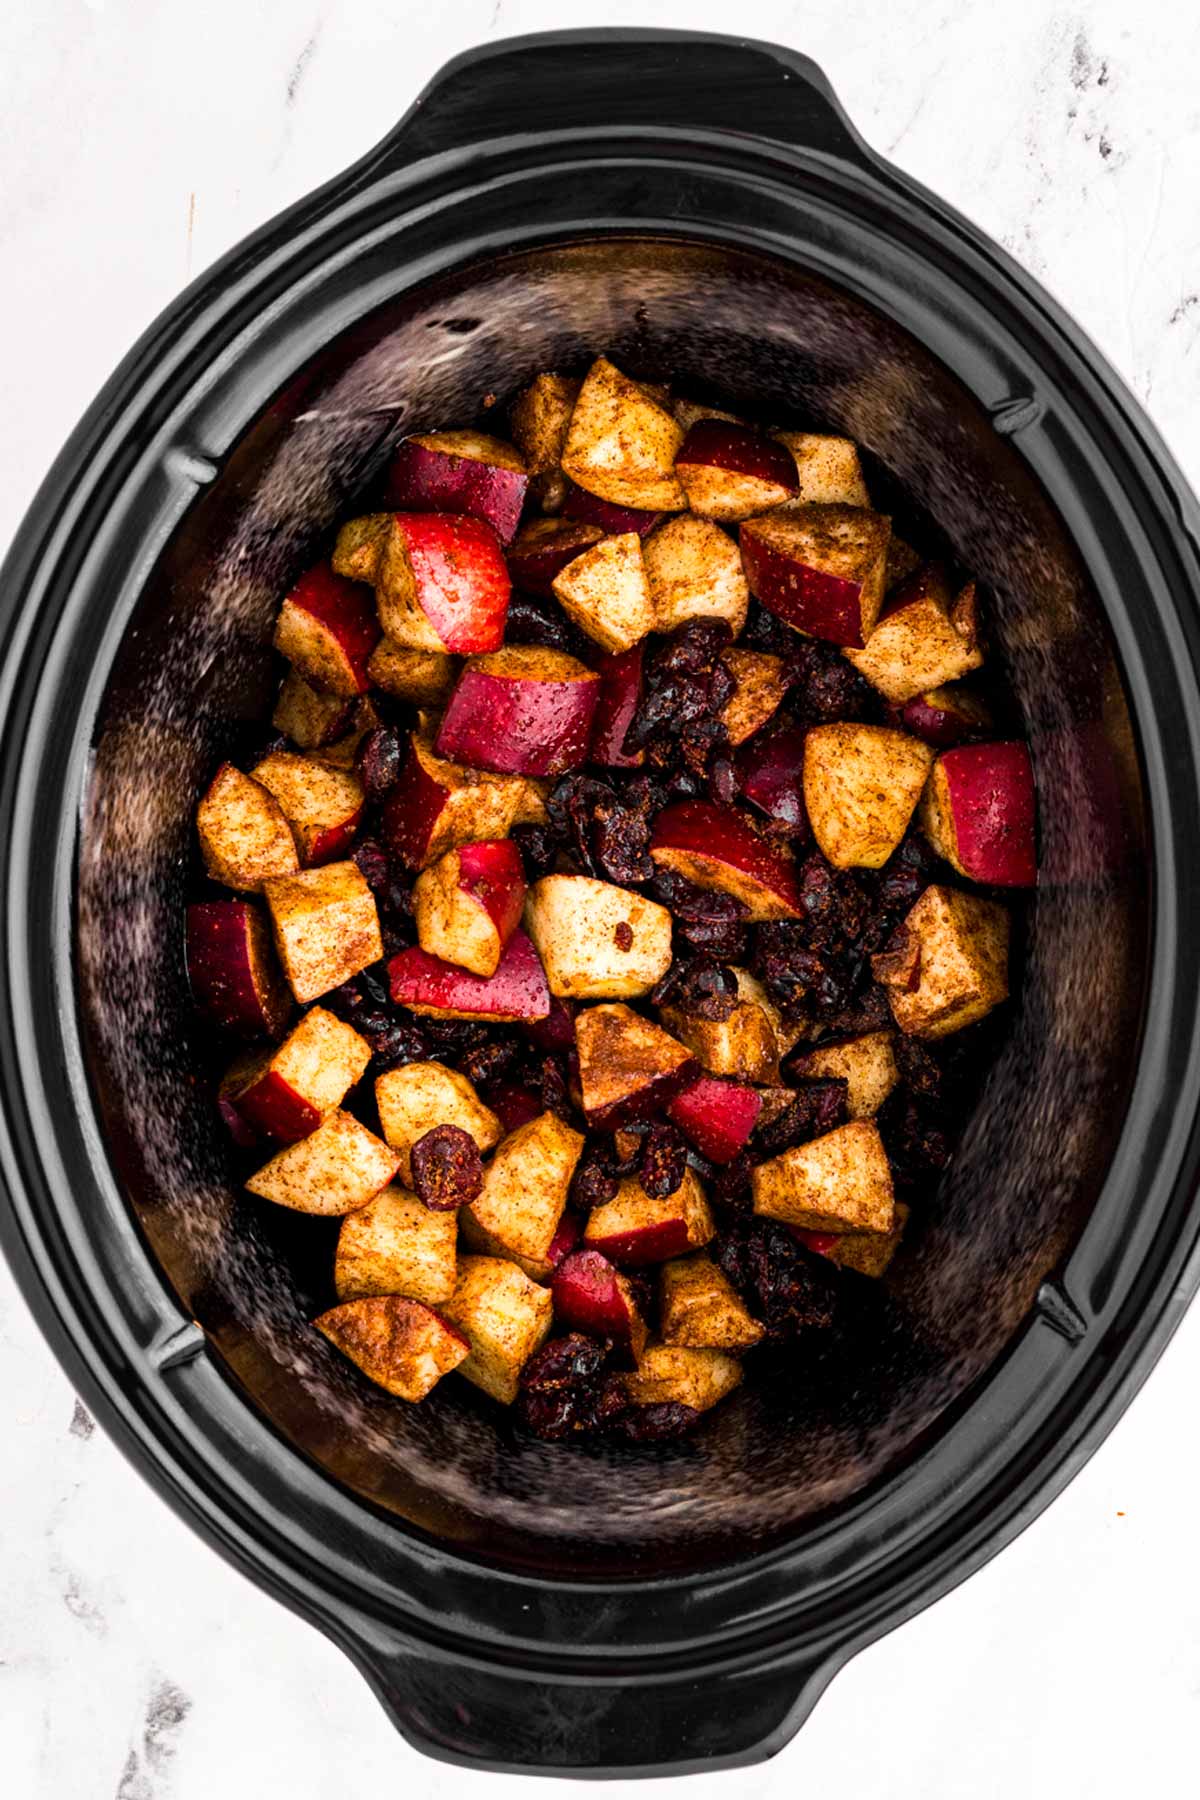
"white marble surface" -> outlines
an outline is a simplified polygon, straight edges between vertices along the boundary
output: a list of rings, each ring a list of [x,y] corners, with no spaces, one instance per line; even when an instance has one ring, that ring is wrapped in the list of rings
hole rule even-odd
[[[11,0],[0,12],[0,543],[6,540],[60,442],[117,358],[178,287],[239,237],[369,147],[446,57],[476,40],[575,23],[694,25],[784,40],[818,57],[866,137],[977,220],[1019,256],[1082,321],[1148,406],[1193,478],[1200,479],[1200,21],[1176,0],[1084,0],[1067,10],[1036,0],[795,0],[627,0],[582,10],[541,0],[253,0]],[[220,1563],[148,1491],[81,1411],[3,1271],[0,1275],[0,1792],[14,1800],[212,1800],[215,1794],[297,1800],[401,1786],[410,1796],[513,1791],[511,1779],[464,1774],[420,1759],[398,1740],[342,1656]],[[835,1792],[866,1800],[1124,1800],[1130,1789],[1170,1796],[1192,1792],[1200,1709],[1200,1575],[1195,1556],[1200,1312],[1194,1312],[1131,1412],[1065,1496],[988,1570],[850,1665],[794,1744],[772,1765],[692,1782],[694,1800]]]

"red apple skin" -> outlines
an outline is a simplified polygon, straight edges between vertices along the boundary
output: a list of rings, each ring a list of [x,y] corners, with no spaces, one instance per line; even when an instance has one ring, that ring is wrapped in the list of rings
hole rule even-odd
[[[459,885],[486,913],[495,927],[502,946],[507,946],[520,923],[527,889],[520,851],[513,841],[506,839],[464,845],[458,849],[460,877]]]
[[[538,776],[560,775],[581,764],[587,759],[592,723],[600,686],[598,677],[558,681],[503,677],[469,665],[461,672],[446,709],[435,743],[437,755],[465,765],[499,772]]]
[[[739,542],[750,588],[766,608],[787,623],[808,634],[845,648],[863,647],[861,584],[816,570],[757,538],[750,520],[740,529]]]
[[[653,824],[650,847],[651,856],[670,865],[669,852],[679,850],[731,868],[791,911],[793,917],[801,912],[801,897],[793,866],[772,846],[760,838],[737,810],[708,801],[681,801],[660,811]]]
[[[540,1116],[544,1109],[540,1095],[532,1089],[510,1083],[489,1090],[487,1104],[500,1120],[506,1134],[513,1132],[522,1125]]]
[[[752,1086],[731,1080],[704,1075],[669,1103],[666,1110],[668,1118],[679,1127],[705,1158],[714,1163],[728,1163],[741,1151],[750,1137],[762,1108],[762,1098]]]
[[[787,1230],[803,1247],[816,1254],[827,1256],[838,1246],[838,1234],[823,1233],[798,1227],[787,1226]]]
[[[526,1022],[546,1017],[550,1009],[550,995],[545,975],[532,943],[524,931],[517,930],[507,947],[495,974],[486,979],[413,948],[402,951],[387,964],[392,1002],[436,1013]]]
[[[361,826],[363,810],[360,806],[349,818],[319,834],[314,840],[306,862],[306,866],[315,866],[333,861],[344,860],[348,854]]]
[[[568,1211],[563,1214],[548,1249],[546,1259],[554,1270],[575,1250],[582,1237],[583,1226],[578,1214]]]
[[[552,995],[549,1014],[525,1027],[528,1037],[541,1048],[549,1052],[574,1050],[575,1044],[575,1003]]]
[[[568,1255],[556,1266],[551,1285],[556,1320],[570,1329],[610,1338],[627,1347],[629,1343],[632,1323],[630,1309],[621,1291],[619,1272],[607,1258],[595,1249],[583,1248]]]
[[[455,654],[476,654],[500,648],[512,586],[498,538],[490,526],[478,518],[442,513],[414,513],[398,515],[418,592],[420,606],[445,650]]]
[[[586,1113],[588,1126],[603,1131],[612,1131],[622,1126],[638,1124],[656,1117],[665,1110],[669,1101],[696,1079],[700,1073],[700,1064],[690,1057],[671,1072],[657,1076],[643,1087],[610,1105]]]
[[[218,1113],[232,1142],[240,1149],[258,1149],[260,1140],[257,1133],[240,1112],[235,1103],[226,1096],[220,1094],[217,1101]]]
[[[741,779],[741,794],[768,817],[787,827],[791,836],[808,838],[808,822],[803,790],[804,731],[798,727],[789,726],[754,735],[740,751],[736,760]]]
[[[602,536],[617,536],[633,532],[644,538],[668,515],[660,511],[653,512],[622,506],[605,501],[574,484],[570,484],[562,511],[563,518],[598,526]]]
[[[605,656],[596,664],[601,683],[593,721],[590,760],[606,767],[629,768],[641,766],[644,761],[644,751],[625,754],[623,747],[625,737],[640,704],[642,694],[644,643],[640,642],[623,652]]]
[[[952,748],[979,737],[987,728],[987,717],[982,708],[976,710],[978,702],[961,708],[953,703],[953,683],[944,688],[919,695],[899,706],[889,707],[888,711],[897,726],[936,748]],[[939,704],[933,699],[937,692],[950,697],[950,703]]]
[[[294,606],[310,615],[337,641],[345,657],[358,692],[367,692],[369,685],[367,664],[382,635],[370,593],[362,584],[336,574],[327,564],[318,564],[301,576],[287,597]]]
[[[409,439],[399,446],[388,475],[387,504],[402,512],[435,512],[471,516],[486,523],[504,545],[510,542],[518,530],[529,478],[525,472],[462,456]]]
[[[686,1253],[691,1247],[686,1219],[669,1219],[656,1224],[591,1240],[589,1246],[613,1262],[625,1266],[638,1266],[665,1261]]]
[[[793,493],[800,491],[796,461],[786,446],[744,425],[707,417],[691,425],[676,458],[676,467],[690,465],[711,467],[751,477],[783,488]]]
[[[399,779],[389,795],[383,810],[383,832],[390,851],[410,869],[421,869],[426,861],[429,845],[447,798],[447,790],[434,780],[422,764],[410,737],[407,757]]]
[[[247,1039],[278,1036],[292,1011],[292,1002],[275,964],[269,929],[261,913],[247,900],[199,902],[187,907],[185,939],[186,964],[193,997],[199,1010],[217,1025]]]
[[[1034,783],[1028,748],[1022,741],[959,747],[944,753],[938,762],[946,778],[954,823],[959,863],[970,878],[995,886],[1033,887],[1037,879]]]
[[[554,600],[553,581],[570,562],[600,540],[604,534],[600,528],[580,520],[541,520],[517,539],[508,551],[508,566],[514,586],[526,593]]]
[[[269,1069],[249,1087],[227,1101],[254,1133],[285,1143],[294,1142],[311,1134],[321,1122],[321,1113],[295,1091],[277,1072]]]

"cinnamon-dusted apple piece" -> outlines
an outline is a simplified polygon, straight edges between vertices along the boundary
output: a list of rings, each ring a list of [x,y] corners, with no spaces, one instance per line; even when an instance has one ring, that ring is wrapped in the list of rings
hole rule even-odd
[[[880,1278],[890,1265],[898,1248],[911,1211],[904,1203],[896,1201],[893,1224],[889,1233],[853,1232],[835,1234],[795,1230],[794,1234],[804,1247],[825,1256],[838,1266],[872,1278]]]
[[[400,1295],[434,1306],[450,1298],[457,1283],[458,1219],[453,1211],[432,1211],[408,1190],[391,1184],[360,1208],[344,1217],[338,1236],[334,1275],[337,1297],[342,1302],[378,1295]]]
[[[991,728],[991,715],[985,703],[963,683],[954,682],[924,691],[893,710],[896,723],[915,736],[940,749],[952,748],[968,740],[984,737]]]
[[[612,504],[568,480],[562,512],[563,521],[596,527],[602,537],[622,536],[631,532],[643,539],[660,524],[666,515],[663,509],[647,510],[631,506]]]
[[[263,889],[271,915],[276,943],[285,972],[296,999],[303,1003],[325,994],[382,957],[383,949],[377,909],[372,891],[354,862],[348,860],[269,879]]]
[[[678,1404],[700,1411],[709,1410],[738,1386],[744,1376],[741,1364],[726,1351],[652,1342],[638,1361],[636,1372],[624,1378],[627,1395],[634,1405]]]
[[[445,1374],[465,1361],[470,1349],[465,1337],[430,1307],[412,1299],[392,1295],[356,1299],[329,1310],[314,1321],[315,1327],[371,1380],[397,1397],[413,1403],[422,1400]]]
[[[646,753],[641,748],[628,753],[624,748],[626,735],[636,715],[642,699],[643,681],[644,645],[640,642],[627,651],[600,659],[596,668],[602,682],[593,721],[589,760],[606,767],[630,768],[643,766]]]
[[[708,1244],[715,1235],[716,1226],[697,1175],[688,1167],[679,1188],[665,1197],[647,1196],[636,1177],[621,1181],[616,1197],[593,1210],[585,1223],[584,1247],[594,1249],[616,1263],[634,1267],[662,1261]]]
[[[704,1074],[667,1104],[667,1115],[711,1163],[730,1162],[746,1144],[759,1119],[764,1101],[755,1087],[737,1081],[717,1078]]]
[[[448,654],[438,651],[410,649],[383,636],[372,654],[368,668],[370,681],[385,693],[419,707],[436,707],[443,703],[452,689],[455,677],[455,663]]]
[[[340,1103],[365,1072],[371,1057],[371,1047],[352,1027],[324,1008],[313,1006],[278,1047],[264,1056],[246,1079],[224,1093],[228,1100],[255,1131],[281,1142],[294,1142],[316,1129],[325,1114]]]
[[[241,892],[259,892],[269,877],[284,875],[299,868],[295,844],[288,823],[273,796],[260,784],[228,763],[222,764],[198,806],[196,821],[206,871],[212,879]]]
[[[739,636],[745,625],[749,602],[749,590],[736,541],[716,524],[689,514],[662,523],[646,538],[643,552],[656,632],[670,633],[691,619],[725,619],[729,624],[734,637]]]
[[[390,513],[381,512],[356,518],[340,527],[331,558],[331,567],[336,575],[361,583],[374,584],[392,517]]]
[[[567,484],[560,468],[571,419],[581,386],[580,380],[549,372],[541,372],[532,380],[513,403],[510,420],[513,441],[523,457],[530,477],[530,493],[544,512],[553,514],[561,510]]]
[[[781,1040],[779,1015],[761,983],[745,969],[736,968],[737,998],[725,1019],[700,1018],[669,1002],[660,1009],[663,1022],[671,1033],[691,1050],[704,1070],[711,1075],[734,1077],[751,1084],[776,1082],[779,1078],[779,1059],[790,1044]]]
[[[375,1094],[384,1138],[398,1154],[400,1179],[407,1186],[412,1186],[411,1152],[415,1144],[438,1125],[449,1124],[467,1132],[483,1155],[496,1146],[502,1135],[502,1125],[496,1114],[480,1100],[474,1086],[466,1076],[436,1061],[415,1061],[387,1071],[375,1080]]]
[[[274,797],[290,827],[303,863],[310,866],[346,856],[361,821],[365,798],[362,784],[352,772],[332,767],[317,758],[286,751],[273,751],[256,764],[251,775]]]
[[[888,1232],[892,1229],[894,1201],[891,1170],[877,1127],[872,1121],[860,1120],[843,1125],[756,1167],[752,1179],[754,1212],[804,1229],[829,1232],[862,1231]]]
[[[836,868],[881,868],[901,842],[919,800],[934,759],[933,749],[905,733],[884,727],[850,723],[816,726],[806,734],[804,763],[804,789],[807,817],[820,850]]]
[[[956,681],[982,665],[983,654],[979,639],[975,583],[969,583],[955,599],[940,565],[924,566],[895,589],[864,646],[851,646],[846,653],[849,661],[889,701],[902,704],[931,688]]]
[[[527,935],[518,929],[505,949],[495,973],[488,978],[479,976],[414,948],[399,952],[387,965],[392,1000],[420,1015],[494,1022],[531,1022],[549,1015],[550,995],[541,963]]]
[[[841,1079],[847,1082],[846,1107],[850,1120],[874,1117],[896,1084],[899,1077],[891,1031],[874,1031],[820,1044],[788,1065],[792,1075],[800,1080]]]
[[[529,479],[524,459],[511,444],[472,429],[416,434],[400,443],[387,476],[388,502],[401,512],[429,512],[472,516],[488,524],[502,543],[511,542],[519,523]]]
[[[1008,997],[1007,969],[1010,922],[1007,910],[997,903],[933,884],[924,890],[886,949],[872,958],[875,979],[887,988],[894,1018],[901,1031],[926,1040],[941,1037],[977,1021]]]
[[[676,458],[675,469],[685,492],[690,510],[699,516],[721,522],[737,522],[781,504],[797,492],[799,484],[794,460],[788,447],[744,425],[708,417],[692,423]]]
[[[554,1314],[550,1291],[534,1282],[513,1262],[489,1256],[466,1255],[460,1258],[458,1283],[454,1294],[441,1310],[469,1341],[471,1353],[459,1367],[460,1373],[498,1401],[510,1405],[518,1396],[520,1371],[549,1334]]]
[[[741,550],[750,589],[767,609],[803,633],[843,646],[858,647],[867,643],[882,605],[890,520],[861,507],[807,504],[788,508],[745,522],[740,529]]]
[[[434,744],[439,756],[473,767],[529,776],[558,776],[586,760],[599,684],[599,675],[572,656],[536,645],[511,645],[489,654],[470,658],[457,679]]]
[[[296,1211],[329,1216],[343,1215],[366,1203],[392,1180],[398,1167],[398,1155],[348,1112],[337,1110],[328,1113],[314,1132],[278,1152],[244,1184],[250,1192]]]
[[[702,888],[728,893],[742,904],[747,922],[795,918],[800,911],[800,894],[790,852],[761,838],[746,815],[732,807],[699,800],[683,800],[661,810],[654,821],[649,852],[656,863]]]
[[[314,686],[294,668],[289,668],[280,689],[272,717],[272,724],[302,750],[316,749],[331,743],[345,730],[350,720],[352,705],[350,701]]]
[[[549,1252],[567,1200],[570,1184],[585,1138],[552,1113],[546,1112],[506,1136],[485,1167],[482,1192],[460,1217],[466,1239],[472,1241],[472,1227],[478,1227],[497,1254],[510,1256],[538,1279],[550,1274]]]
[[[801,726],[777,724],[755,736],[739,751],[737,762],[742,796],[769,818],[787,827],[793,841],[807,836],[807,818],[803,790],[803,765],[806,733]]]
[[[650,1117],[662,1109],[666,1102],[700,1072],[694,1057],[682,1043],[622,1003],[591,1006],[580,1011],[575,1026],[583,1109],[591,1126],[602,1129]]]
[[[379,624],[384,634],[405,648],[472,655],[497,649],[502,643],[511,585],[498,537],[488,524],[473,517],[445,513],[423,512],[374,515],[343,527],[334,551],[334,567],[369,572],[374,583]]]
[[[672,921],[668,909],[628,889],[590,877],[554,873],[534,883],[525,904],[525,926],[542,961],[551,993],[559,997],[586,999],[620,999],[645,995],[667,971],[672,959]]]
[[[511,839],[468,844],[448,852],[419,876],[412,893],[419,944],[424,951],[485,978],[495,974],[505,948],[519,925],[526,896],[526,885],[520,851]]]
[[[186,909],[186,964],[193,998],[199,1010],[216,1024],[245,1038],[277,1035],[283,1029],[291,1009],[291,999],[278,967],[266,919],[259,905],[247,900],[225,900],[195,903]]]
[[[552,581],[552,592],[569,618],[604,650],[611,653],[629,650],[655,628],[656,622],[641,539],[635,532],[604,537],[567,563]]]
[[[508,565],[514,586],[523,592],[549,599],[554,597],[553,582],[566,568],[586,551],[599,543],[606,534],[599,526],[576,520],[554,517],[531,520],[520,532],[507,552]]]
[[[613,504],[651,510],[680,511],[687,501],[673,468],[684,434],[674,417],[639,385],[626,377],[603,356],[594,361],[583,383],[573,411],[561,460],[563,471],[582,488]]]
[[[724,652],[721,660],[735,682],[735,691],[720,713],[730,744],[737,747],[762,729],[777,711],[786,693],[788,685],[782,658],[773,654],[734,647]]]
[[[1033,774],[1028,749],[1024,742],[1004,742],[959,747],[937,757],[920,809],[920,824],[934,850],[962,876],[995,886],[1030,887],[1037,882],[1037,868],[1034,829],[1035,808]]]
[[[523,779],[467,768],[438,756],[427,734],[415,733],[410,737],[406,763],[384,807],[383,830],[389,848],[409,869],[421,869],[451,849],[470,842],[506,838],[526,795]]]
[[[572,1251],[557,1264],[551,1284],[556,1322],[567,1328],[610,1339],[636,1360],[645,1347],[648,1332],[630,1282],[600,1251],[585,1248]]]
[[[664,1263],[660,1273],[660,1313],[661,1335],[665,1344],[726,1351],[734,1354],[748,1350],[761,1340],[764,1327],[754,1319],[726,1276],[706,1254],[697,1254]]]
[[[320,564],[302,576],[280,607],[274,635],[274,645],[311,684],[349,700],[368,689],[368,662],[381,634],[369,599],[356,584]]]
[[[797,499],[800,504],[843,505],[860,508],[870,508],[870,501],[856,445],[848,438],[806,432],[778,431],[772,435],[795,460]]]

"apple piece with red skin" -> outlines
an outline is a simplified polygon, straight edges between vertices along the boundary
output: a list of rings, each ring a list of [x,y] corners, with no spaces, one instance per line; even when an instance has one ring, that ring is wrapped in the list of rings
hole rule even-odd
[[[892,1229],[887,1232],[846,1232],[837,1234],[807,1230],[797,1227],[785,1227],[801,1246],[816,1254],[823,1255],[838,1266],[872,1278],[879,1278],[886,1272],[897,1250],[910,1214],[910,1208],[898,1200],[894,1206]]]
[[[471,1347],[467,1338],[434,1309],[418,1301],[396,1295],[359,1298],[329,1309],[314,1321],[315,1328],[374,1383],[398,1398],[414,1403],[423,1400],[442,1377],[468,1358]]]
[[[397,450],[387,477],[387,501],[401,512],[437,512],[475,517],[489,525],[503,544],[511,541],[519,525],[529,479],[524,459],[514,447],[484,433],[468,430],[419,434],[405,439]]]
[[[429,955],[419,947],[402,951],[388,962],[388,974],[392,1001],[419,1015],[496,1022],[526,1022],[546,1017],[550,1009],[550,994],[542,967],[529,937],[519,928],[507,945],[495,974],[485,979]]]
[[[376,552],[374,577],[378,620],[384,634],[402,648],[472,655],[500,648],[512,586],[498,537],[485,521],[465,515],[427,512],[375,515],[365,524],[373,527]],[[340,533],[334,562],[352,555],[356,567],[365,559],[360,544],[365,522],[352,520]]]
[[[572,1000],[552,995],[550,1010],[545,1018],[533,1022],[525,1027],[527,1036],[541,1048],[549,1052],[573,1049],[575,1044],[575,1029],[576,1005]]]
[[[277,619],[273,644],[311,684],[347,700],[368,690],[367,664],[382,632],[369,599],[360,585],[321,563],[304,574],[284,600]]]
[[[744,814],[734,808],[699,800],[678,802],[661,810],[654,821],[649,850],[654,862],[707,890],[729,893],[745,907],[744,919],[752,923],[797,918],[801,911],[801,896],[790,852],[764,841]]]
[[[562,1215],[546,1254],[546,1260],[553,1272],[579,1246],[582,1237],[583,1222],[578,1213],[567,1211]]]
[[[583,1238],[585,1248],[598,1251],[613,1262],[627,1266],[640,1266],[665,1261],[707,1244],[716,1234],[715,1222],[696,1173],[689,1167],[679,1187],[664,1199],[647,1196],[634,1176],[621,1181],[616,1197],[590,1212]]]
[[[788,447],[746,426],[709,418],[692,423],[676,458],[675,468],[693,514],[720,522],[739,522],[783,503],[800,490],[795,459]]]
[[[1035,804],[1033,774],[1027,745],[1022,742],[999,742],[954,748],[941,754],[935,762],[920,808],[920,824],[933,848],[963,877],[993,886],[1028,887],[1036,885]]]
[[[525,781],[463,767],[439,757],[425,734],[412,734],[405,765],[383,808],[383,834],[391,852],[410,869],[421,869],[451,849],[473,841],[495,840],[507,836],[524,797]]]
[[[698,1076],[700,1069],[692,1053],[674,1037],[621,1002],[590,1006],[581,1010],[575,1021],[582,1108],[590,1125],[603,1130],[650,1117],[662,1110],[668,1100]]]
[[[500,1121],[505,1133],[511,1133],[538,1116],[544,1111],[540,1094],[533,1089],[513,1083],[504,1083],[489,1090],[489,1106]]]
[[[729,1162],[743,1149],[756,1125],[763,1106],[762,1097],[752,1085],[703,1075],[668,1103],[666,1109],[667,1117],[681,1129],[699,1152],[711,1162],[721,1164]]]
[[[625,737],[641,703],[643,678],[644,642],[639,642],[624,652],[603,657],[596,665],[601,684],[593,721],[590,760],[604,767],[625,768],[641,767],[645,752],[640,749],[628,755],[623,748]]]
[[[546,514],[560,511],[565,496],[566,482],[561,470],[561,462],[571,418],[581,385],[580,380],[549,372],[540,372],[518,396],[511,409],[510,424],[514,443],[524,459],[530,475],[529,493]]]
[[[984,702],[961,683],[948,683],[917,695],[903,704],[889,708],[889,712],[898,726],[935,748],[948,749],[985,735],[991,729],[991,715]]]
[[[260,908],[246,899],[197,902],[187,907],[185,937],[186,967],[193,997],[199,1010],[219,1026],[247,1038],[278,1036],[289,1016],[293,1005],[274,955],[269,927]]]
[[[647,1330],[630,1283],[601,1252],[583,1247],[574,1251],[558,1263],[551,1282],[556,1321],[568,1329],[612,1340],[636,1360],[646,1345]]]
[[[767,609],[802,633],[845,647],[862,648],[870,636],[882,606],[890,520],[865,508],[838,505],[801,505],[744,522],[740,529],[741,554],[750,588]]]
[[[306,866],[317,866],[346,856],[361,823],[365,797],[362,785],[351,772],[331,766],[318,758],[285,751],[273,751],[256,765],[251,776],[273,795],[293,833],[298,851]]]
[[[523,528],[507,552],[508,567],[514,586],[526,593],[552,600],[554,580],[569,563],[601,540],[605,534],[597,525],[567,519],[545,518],[532,521]]]
[[[347,1092],[363,1077],[371,1058],[371,1047],[354,1029],[326,1009],[314,1005],[281,1044],[248,1069],[235,1065],[221,1091],[254,1130],[281,1143],[295,1142],[317,1129],[325,1113],[340,1105]]]
[[[632,533],[644,538],[668,515],[662,510],[648,511],[628,506],[616,505],[601,499],[572,483],[568,483],[561,516],[577,525],[595,528],[600,536],[617,536]]]
[[[455,666],[450,656],[443,652],[412,650],[382,637],[368,664],[370,680],[386,694],[419,707],[437,706],[444,702],[452,688],[455,675]]]
[[[272,716],[272,724],[302,750],[318,749],[335,741],[350,722],[352,702],[330,692],[316,688],[292,666],[283,680]]]
[[[222,1092],[218,1092],[217,1101],[218,1114],[229,1137],[236,1147],[243,1150],[257,1149],[260,1141],[258,1134],[242,1115],[235,1102]]]
[[[783,658],[769,653],[735,647],[724,652],[721,661],[735,683],[734,692],[721,710],[719,716],[731,746],[739,747],[766,726],[778,710],[787,692],[788,677]]]
[[[753,804],[769,818],[786,827],[791,839],[807,839],[809,832],[803,785],[805,731],[797,726],[788,725],[758,734],[743,747],[736,760],[743,798]]]
[[[426,952],[486,978],[494,975],[507,945],[520,922],[527,889],[520,851],[511,839],[472,843],[450,851],[421,873],[412,892],[419,945]]]
[[[441,757],[496,772],[532,776],[560,775],[586,761],[600,677],[570,655],[536,645],[512,645],[487,655],[469,659],[452,693],[436,739],[435,749]]]

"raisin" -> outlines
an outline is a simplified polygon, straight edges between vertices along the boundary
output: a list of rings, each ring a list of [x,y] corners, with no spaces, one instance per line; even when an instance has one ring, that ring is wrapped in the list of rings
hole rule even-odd
[[[377,898],[387,886],[391,878],[391,868],[387,854],[382,845],[375,838],[364,838],[352,849],[351,858]]]
[[[483,1174],[479,1148],[469,1133],[457,1126],[442,1124],[425,1133],[414,1145],[411,1152],[411,1166],[414,1191],[425,1206],[434,1211],[454,1211],[478,1198],[482,1188]]]
[[[756,1143],[761,1155],[770,1157],[831,1131],[847,1121],[847,1082],[842,1078],[829,1078],[801,1082],[796,1088],[794,1098],[784,1111],[758,1132]]]
[[[639,1181],[643,1191],[649,1198],[664,1198],[676,1192],[682,1184],[687,1165],[686,1145],[680,1133],[672,1126],[663,1121],[650,1126],[643,1142],[639,1166]]]
[[[591,1211],[615,1198],[618,1190],[618,1178],[601,1143],[590,1138],[576,1166],[571,1182],[569,1197],[571,1205],[583,1211]]]
[[[632,949],[634,941],[634,934],[631,926],[626,920],[620,920],[614,928],[614,941],[617,948],[623,952],[627,952]]]
[[[457,1060],[458,1070],[476,1087],[492,1083],[500,1079],[520,1056],[521,1046],[514,1038],[497,1038],[467,1050]]]
[[[767,1219],[755,1218],[740,1223],[719,1241],[715,1254],[718,1265],[764,1326],[769,1341],[782,1342],[808,1330],[826,1328],[834,1322],[837,1276],[826,1260],[803,1249],[783,1226]]]
[[[399,779],[404,759],[404,754],[400,734],[391,728],[381,727],[367,733],[361,741],[355,754],[355,768],[369,802],[376,803],[382,801]]]
[[[700,1411],[679,1402],[661,1402],[644,1405],[631,1405],[614,1419],[610,1428],[618,1436],[632,1443],[655,1442],[683,1437],[694,1428],[702,1416]]]

